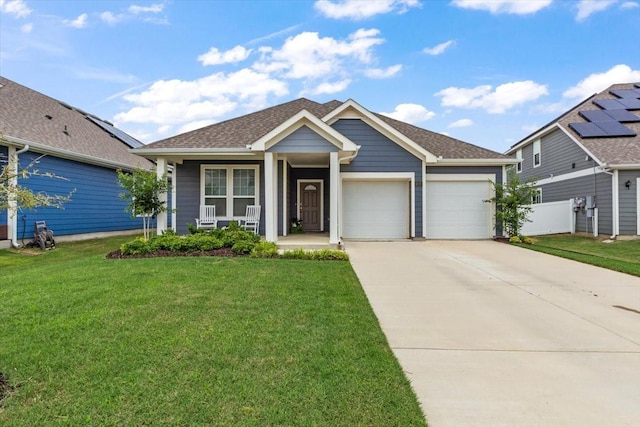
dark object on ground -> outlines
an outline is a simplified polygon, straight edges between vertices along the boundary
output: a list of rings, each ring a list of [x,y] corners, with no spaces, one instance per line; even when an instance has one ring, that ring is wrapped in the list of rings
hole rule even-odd
[[[34,240],[36,244],[38,244],[42,250],[50,249],[54,249],[56,246],[55,241],[53,235],[53,231],[48,229],[45,221],[36,221],[35,224]]]

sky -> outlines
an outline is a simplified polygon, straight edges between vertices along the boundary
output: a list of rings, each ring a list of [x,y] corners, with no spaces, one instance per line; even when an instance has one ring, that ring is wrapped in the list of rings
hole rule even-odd
[[[204,0],[104,1],[0,0],[0,75],[114,123],[119,128],[147,143],[302,97],[321,102],[352,99],[369,110],[496,151],[500,153],[588,97],[615,83],[640,82],[640,0],[384,0],[208,1]]]

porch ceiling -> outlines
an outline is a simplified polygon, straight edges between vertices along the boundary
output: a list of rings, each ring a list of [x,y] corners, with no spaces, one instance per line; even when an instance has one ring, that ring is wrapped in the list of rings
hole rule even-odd
[[[286,159],[291,166],[298,167],[308,167],[312,166],[329,167],[329,153],[286,153]]]

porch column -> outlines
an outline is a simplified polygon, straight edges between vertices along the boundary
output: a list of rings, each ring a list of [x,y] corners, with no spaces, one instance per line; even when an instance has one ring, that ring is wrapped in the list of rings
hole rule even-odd
[[[11,190],[8,196],[7,223],[7,238],[13,242],[17,242],[17,203],[15,195]],[[15,189],[18,183],[18,157],[16,154],[16,148],[12,146],[8,146],[8,163],[7,165],[10,178],[8,184],[10,189]]]
[[[156,174],[158,180],[162,180],[166,182],[167,178],[167,162],[166,158],[158,157],[156,165]],[[157,234],[160,235],[167,230],[167,211],[157,213]],[[159,195],[159,200],[164,204],[167,209],[170,207],[166,206],[167,200],[167,194],[166,192]]]
[[[265,152],[264,158],[265,180],[265,240],[272,242],[277,242],[277,159],[273,153],[269,152]]]
[[[330,152],[330,221],[329,225],[330,229],[330,233],[329,244],[339,244],[339,213],[339,201],[340,197],[339,192],[340,167],[339,163],[338,152]]]

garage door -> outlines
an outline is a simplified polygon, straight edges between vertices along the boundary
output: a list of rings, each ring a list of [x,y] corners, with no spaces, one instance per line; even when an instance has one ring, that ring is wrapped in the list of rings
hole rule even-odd
[[[487,181],[428,181],[426,189],[426,236],[430,239],[477,239],[488,238],[492,237],[491,218],[491,205],[483,201],[490,198],[491,186]]]
[[[343,181],[343,218],[342,237],[347,238],[389,239],[394,238],[409,238],[410,204],[409,191],[410,183],[406,181]]]

